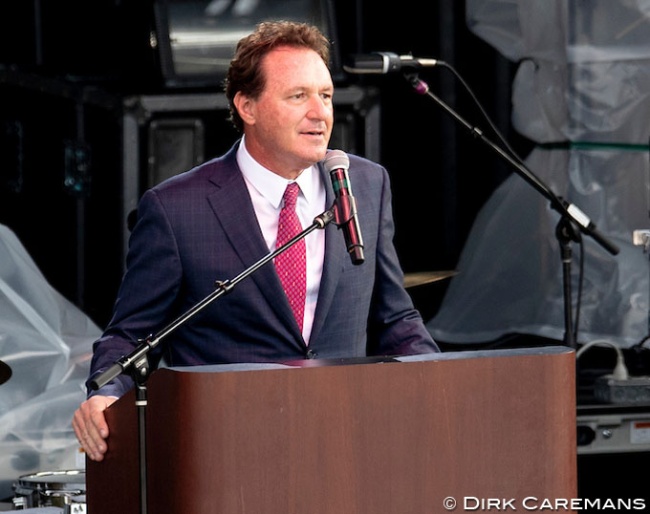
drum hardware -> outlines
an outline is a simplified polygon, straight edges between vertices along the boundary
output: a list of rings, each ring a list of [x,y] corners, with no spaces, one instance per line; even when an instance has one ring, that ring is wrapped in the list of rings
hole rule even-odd
[[[64,514],[86,514],[86,499],[85,470],[62,470],[41,472],[29,475],[22,475],[14,484],[14,497],[12,501],[16,510],[44,507],[60,507],[64,509]]]
[[[429,283],[438,281],[457,275],[457,271],[452,270],[448,271],[442,271],[422,272],[406,273],[404,277],[404,284],[405,288],[410,288]]]

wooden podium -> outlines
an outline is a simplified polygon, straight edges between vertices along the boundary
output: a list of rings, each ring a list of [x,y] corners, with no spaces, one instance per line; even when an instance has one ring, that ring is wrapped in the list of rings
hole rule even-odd
[[[146,432],[148,514],[427,514],[445,512],[456,502],[455,512],[498,510],[530,510],[541,502],[575,498],[577,493],[575,353],[564,346],[547,348],[445,353],[396,359],[330,362],[308,361],[301,366],[223,366],[157,370],[149,378]],[[138,433],[135,395],[129,393],[106,411],[111,429],[108,454],[102,463],[87,462],[87,502],[89,514],[139,514]]]

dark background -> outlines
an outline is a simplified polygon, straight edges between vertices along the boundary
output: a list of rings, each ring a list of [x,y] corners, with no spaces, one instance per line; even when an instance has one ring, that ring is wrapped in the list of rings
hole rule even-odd
[[[118,206],[124,195],[120,179],[122,160],[122,99],[127,95],[182,94],[190,90],[169,90],[162,79],[158,54],[149,47],[149,34],[154,25],[151,0],[69,0],[42,2],[36,0],[2,7],[0,29],[0,222],[13,229],[52,285],[102,326],[107,322],[122,272],[123,256],[120,244],[124,229]],[[389,170],[393,183],[397,247],[405,272],[453,270],[478,209],[511,170],[481,143],[473,139],[429,98],[415,93],[402,74],[374,76],[344,76],[337,86],[355,85],[378,89],[380,97],[380,160]],[[455,0],[428,2],[426,13],[419,2],[403,2],[399,8],[380,6],[366,0],[337,0],[332,4],[336,17],[334,48],[344,60],[349,54],[387,51],[446,61],[464,79],[494,123],[515,148],[525,153],[529,144],[510,129],[510,85],[515,67],[467,29],[463,2]],[[487,129],[473,100],[447,68],[440,67],[423,69],[419,76],[429,84],[432,91],[471,123]],[[449,279],[409,289],[425,320],[436,311]],[[230,146],[235,136],[221,111],[203,136],[212,143],[205,159]]]

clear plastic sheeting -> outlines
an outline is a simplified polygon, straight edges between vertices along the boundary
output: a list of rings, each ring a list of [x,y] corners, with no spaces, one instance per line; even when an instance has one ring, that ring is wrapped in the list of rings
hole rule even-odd
[[[0,360],[10,366],[12,374],[8,381],[0,385],[0,498],[6,499],[14,496],[13,485],[19,477],[36,472],[78,468],[83,463],[71,425],[72,414],[85,397],[84,383],[88,375],[93,341],[99,336],[100,330],[90,319],[49,285],[14,233],[6,226],[0,225]]]
[[[633,244],[633,231],[650,229],[649,205],[650,69],[650,0],[634,0],[575,2],[568,0],[466,0],[467,24],[472,31],[518,65],[513,85],[513,125],[520,133],[539,144],[526,159],[526,166],[558,196],[579,207],[606,238],[620,248],[619,255],[612,255],[586,234],[582,236],[584,247],[584,285],[579,312],[575,311],[578,289],[580,246],[573,242],[572,281],[574,319],[579,314],[578,343],[604,338],[627,348],[648,335],[649,258],[644,247]],[[457,267],[459,274],[453,278],[438,313],[427,323],[432,335],[442,342],[467,343],[491,341],[510,333],[532,334],[563,340],[565,331],[562,265],[559,245],[555,232],[560,215],[550,208],[550,201],[514,172],[483,206],[468,237]]]

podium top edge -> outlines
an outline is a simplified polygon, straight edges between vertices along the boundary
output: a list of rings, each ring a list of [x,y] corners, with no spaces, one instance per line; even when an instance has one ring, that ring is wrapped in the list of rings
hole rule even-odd
[[[172,367],[160,368],[175,372],[228,372],[288,369],[295,369],[347,365],[362,365],[386,363],[407,363],[418,362],[492,358],[527,356],[543,356],[569,354],[574,354],[575,350],[565,346],[547,346],[541,347],[506,349],[456,351],[402,356],[347,358],[314,359],[308,360],[292,361],[285,363],[239,363]]]

